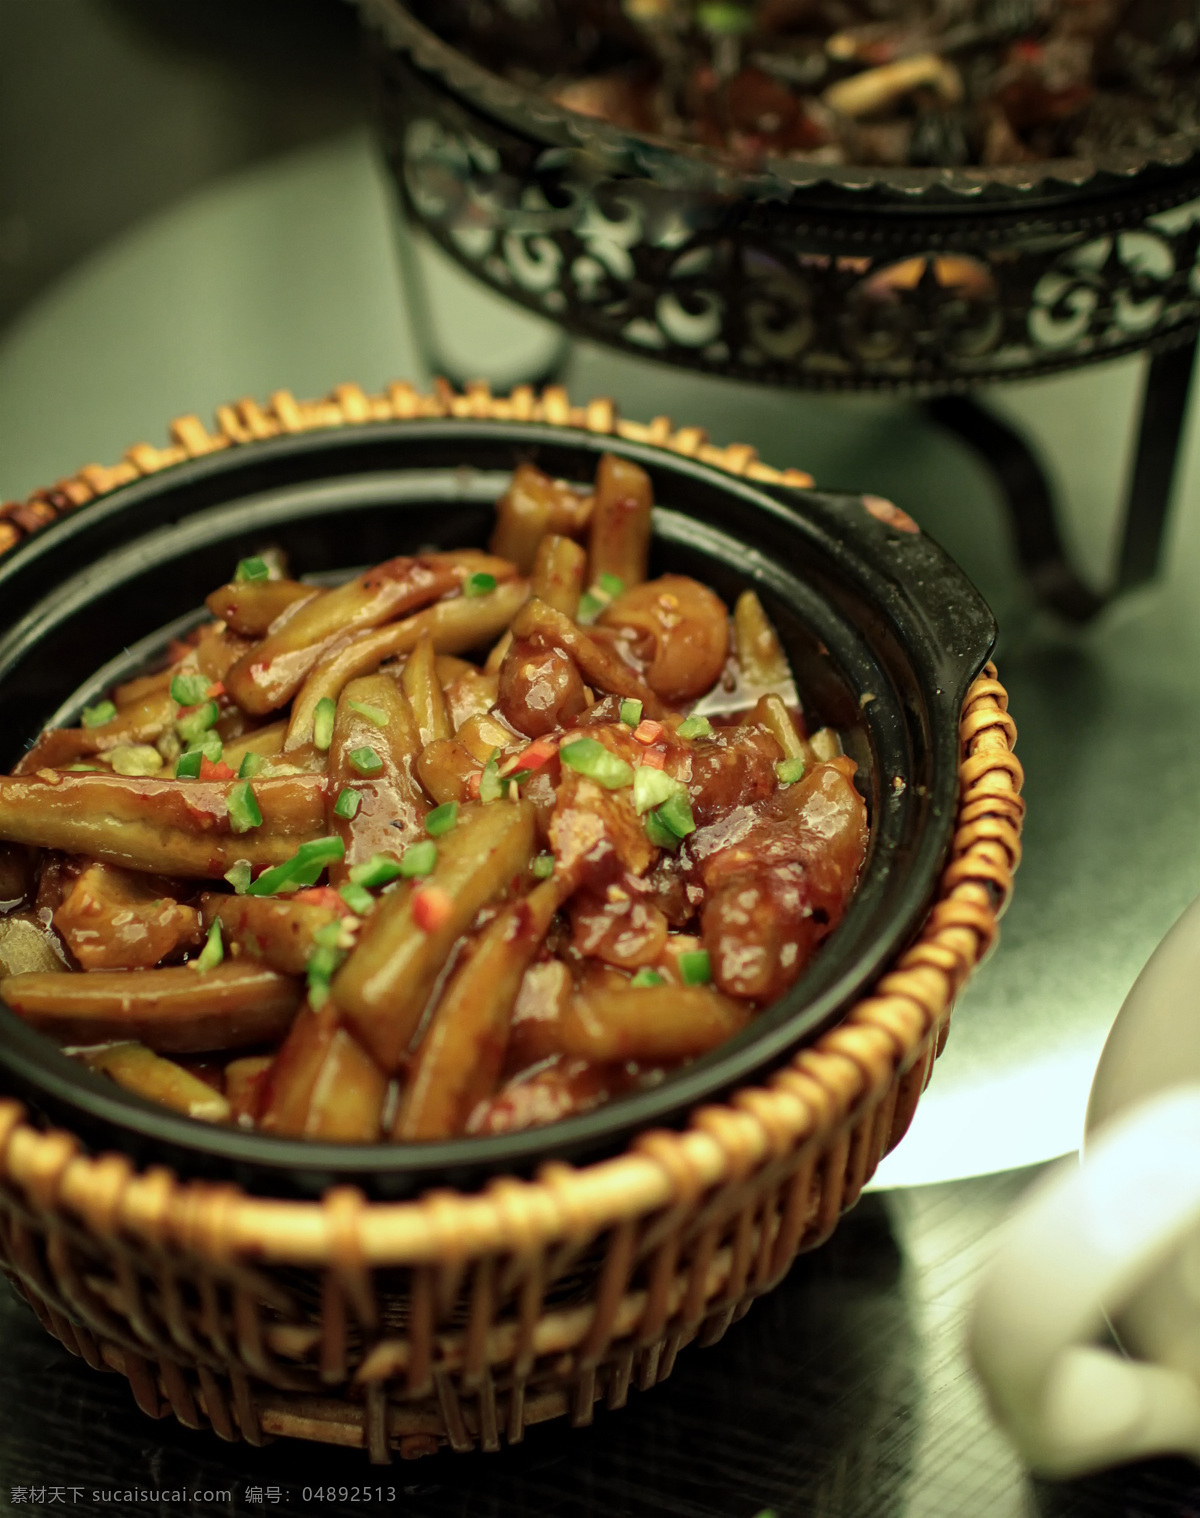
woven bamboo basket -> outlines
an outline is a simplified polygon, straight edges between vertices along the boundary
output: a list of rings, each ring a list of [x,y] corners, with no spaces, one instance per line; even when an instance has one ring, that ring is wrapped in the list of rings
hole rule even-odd
[[[344,1186],[311,1203],[254,1197],[233,1186],[182,1180],[166,1168],[139,1169],[121,1153],[89,1154],[70,1132],[46,1129],[13,1100],[0,1100],[0,1266],[49,1332],[93,1367],[123,1373],[142,1412],[255,1445],[280,1435],[365,1449],[374,1463],[451,1448],[493,1450],[552,1417],[587,1425],[599,1400],[612,1409],[668,1377],[683,1346],[712,1344],[786,1273],[798,1252],[820,1245],[907,1128],[945,1040],[955,995],[993,945],[1019,857],[1022,775],[1005,691],[990,664],[972,684],[961,712],[960,793],[952,849],[929,917],[908,950],[838,1025],[760,1084],[694,1112],[685,1131],[644,1132],[620,1156],[577,1168],[548,1161],[532,1179],[496,1178],[475,1195],[436,1189],[413,1201],[379,1204]],[[215,432],[192,415],[174,422],[169,447],[135,446],[116,467],[92,466],[23,502],[0,507],[0,552],[101,494],[189,458],[289,432],[440,415],[547,421],[661,445],[757,480],[804,486],[809,476],[770,469],[748,447],[713,448],[699,429],[622,421],[607,400],[574,407],[561,389],[493,398],[484,386],[424,395],[402,383],[375,397],[345,385],[324,401],[300,404],[287,392],[218,409]]]

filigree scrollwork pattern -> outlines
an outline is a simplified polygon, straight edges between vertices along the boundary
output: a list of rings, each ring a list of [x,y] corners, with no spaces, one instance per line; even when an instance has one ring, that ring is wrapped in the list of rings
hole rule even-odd
[[[687,366],[770,383],[804,386],[946,388],[983,380],[1041,373],[1135,350],[1193,328],[1200,319],[1200,202],[1127,204],[1122,219],[1109,214],[1099,234],[1077,218],[948,216],[816,215],[792,204],[747,204],[659,176],[640,178],[574,146],[545,146],[423,85],[419,75],[397,64],[405,79],[384,92],[385,135],[396,173],[412,213],[455,258],[488,283],[581,335]]]

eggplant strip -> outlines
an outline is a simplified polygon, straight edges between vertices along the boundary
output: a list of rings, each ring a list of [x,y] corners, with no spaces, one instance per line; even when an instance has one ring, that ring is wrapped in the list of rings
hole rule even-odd
[[[401,678],[401,685],[419,729],[421,747],[434,741],[451,738],[452,734],[443,691],[436,672],[436,656],[431,635],[425,631],[421,636],[405,664]]]
[[[294,615],[302,603],[327,593],[318,587],[291,580],[268,580],[234,582],[221,587],[206,598],[206,605],[215,617],[225,622],[232,631],[241,635],[260,638],[266,635],[285,613]]]
[[[738,663],[744,679],[759,690],[783,692],[794,688],[792,673],[782,644],[759,599],[753,591],[747,590],[740,595],[735,605],[733,618],[734,640]]]
[[[328,1003],[318,1011],[306,1006],[297,1019],[266,1080],[261,1125],[263,1131],[292,1136],[347,1142],[374,1142],[380,1135],[382,1109],[388,1080],[369,1055],[342,1024],[335,1007]]]
[[[24,777],[0,776],[0,838],[81,854],[132,869],[188,878],[219,878],[240,858],[259,868],[287,861],[303,841],[324,835],[325,777],[314,774],[254,781],[254,793],[263,818],[262,826],[238,835],[231,831],[226,800],[234,782],[146,779],[91,773]]]
[[[252,647],[231,668],[224,680],[231,695],[244,710],[258,716],[283,706],[296,694],[313,668],[333,644],[340,643],[354,633],[406,615],[460,587],[472,573],[488,573],[498,580],[511,578],[512,564],[479,552],[466,550],[454,553],[395,558],[306,603],[280,627]]]
[[[585,530],[592,511],[592,496],[577,490],[565,482],[554,480],[530,462],[522,462],[517,468],[505,493],[497,504],[496,524],[490,544],[491,551],[514,562],[521,573],[528,574],[534,563],[538,545],[546,534],[579,535]]]
[[[599,1062],[641,1061],[652,1064],[665,1064],[699,1056],[734,1035],[751,1020],[751,1011],[707,985],[677,986],[668,984],[646,987],[596,988],[578,993],[569,1004],[558,1031],[562,1052]]]
[[[566,616],[574,618],[583,592],[587,565],[587,554],[580,544],[567,537],[549,533],[540,542],[534,564],[531,580],[531,594]]]
[[[649,476],[637,464],[607,453],[602,458],[597,471],[589,543],[589,573],[591,582],[596,583],[603,574],[616,576],[627,591],[647,579],[653,504],[653,491]]]
[[[659,719],[668,710],[642,678],[608,646],[579,628],[570,618],[540,600],[530,600],[517,615],[512,624],[514,637],[527,639],[542,648],[559,648],[570,655],[589,684],[607,693],[641,700],[644,717]]]
[[[428,807],[414,768],[421,744],[417,725],[404,693],[390,676],[377,674],[353,680],[345,686],[338,703],[328,760],[327,831],[342,836],[346,851],[343,860],[330,866],[329,879],[335,886],[344,882],[351,868],[378,853],[398,855],[407,844],[423,834],[423,823]],[[348,788],[359,798],[353,820],[341,816],[336,811],[339,796]],[[381,767],[366,775],[355,765],[355,756],[363,757],[367,749]],[[380,727],[371,718],[383,718]]]
[[[468,929],[479,908],[506,891],[527,867],[536,846],[535,810],[528,801],[502,801],[462,809],[457,827],[439,839],[435,871],[416,886],[401,887],[383,896],[365,925],[362,937],[332,984],[332,994],[352,1028],[386,1071],[395,1070],[415,1033],[427,1000],[457,938]]]
[[[376,629],[336,645],[316,664],[293,703],[285,751],[311,741],[316,706],[323,697],[336,700],[348,680],[374,672],[383,661],[411,652],[427,631],[438,654],[466,652],[497,637],[507,626],[528,595],[528,581],[512,580],[498,585],[495,591],[476,597],[456,597],[441,602],[394,625]]]
[[[179,708],[171,698],[168,690],[148,693],[119,711],[110,722],[91,728],[67,728],[51,729],[40,736],[33,748],[23,755],[14,770],[14,774],[31,774],[42,768],[62,768],[126,744],[154,743],[172,723]]]
[[[160,1053],[189,1054],[244,1047],[281,1038],[289,1028],[302,997],[301,982],[256,965],[222,964],[203,974],[186,965],[166,969],[25,974],[0,980],[0,999],[27,1023],[64,1043],[82,1045],[133,1039]]]
[[[231,1114],[230,1104],[222,1094],[181,1066],[160,1056],[142,1044],[130,1041],[85,1053],[82,1057],[89,1066],[109,1076],[115,1083],[147,1100],[183,1113],[197,1120],[218,1123],[229,1121]]]
[[[447,1137],[462,1131],[475,1105],[495,1093],[503,1066],[513,1009],[526,970],[540,948],[556,912],[570,889],[564,882],[551,878],[535,888],[528,897],[509,906],[488,926],[465,964],[455,973],[434,1011],[433,1019],[418,1048],[413,1069],[393,1131],[394,1139],[409,1141]]]
[[[315,932],[343,916],[339,908],[291,898],[236,896],[205,892],[199,898],[201,917],[205,933],[217,919],[221,922],[223,942],[241,955],[283,974],[302,975],[313,951]]]

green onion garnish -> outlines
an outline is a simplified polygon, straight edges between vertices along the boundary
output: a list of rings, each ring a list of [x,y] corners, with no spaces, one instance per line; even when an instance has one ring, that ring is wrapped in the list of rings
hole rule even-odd
[[[117,708],[111,700],[104,700],[92,706],[85,706],[82,712],[81,721],[84,728],[94,728],[108,723],[117,716]]]
[[[210,927],[205,944],[196,960],[191,962],[198,973],[204,973],[216,967],[223,961],[224,955],[222,940],[220,919],[215,919]]]
[[[641,721],[643,708],[643,703],[639,700],[630,698],[622,701],[619,710],[620,721],[635,729]]]
[[[240,834],[261,826],[262,822],[262,815],[251,785],[249,781],[241,781],[230,790],[227,797],[227,808],[231,827],[234,832]]]
[[[701,716],[691,716],[681,723],[677,731],[680,737],[687,739],[713,736],[713,729],[708,718]]]
[[[192,747],[198,748],[202,755],[215,764],[221,761],[223,754],[223,746],[219,736],[216,732],[211,729],[204,733],[198,743],[189,745],[189,752]]]
[[[313,741],[316,748],[326,752],[331,744],[336,713],[336,704],[331,698],[323,697],[318,702],[314,711],[313,730]]]
[[[351,751],[348,757],[350,765],[362,775],[370,775],[379,773],[383,768],[383,762],[378,753],[371,746],[363,746]]]
[[[725,0],[711,0],[698,6],[695,13],[697,22],[701,29],[713,35],[738,36],[754,29],[754,16],[746,6],[730,3]]]
[[[576,621],[582,624],[590,624],[605,608],[607,601],[595,595],[591,590],[584,593],[580,600],[577,611]]]
[[[805,770],[805,761],[801,756],[777,761],[774,766],[775,773],[781,785],[785,786],[795,783],[803,777]]]
[[[695,824],[688,795],[682,787],[659,807],[655,815],[679,838],[683,838],[695,831]]]
[[[536,856],[531,863],[531,869],[535,878],[543,880],[549,878],[553,875],[555,867],[555,856],[550,853],[543,853]]]
[[[176,762],[175,769],[176,778],[199,779],[202,761],[204,756],[202,750],[197,747],[182,754]]]
[[[332,922],[317,930],[313,937],[316,946],[306,962],[306,971],[309,1000],[314,1010],[319,1010],[329,998],[331,980],[346,957],[346,952],[340,948],[341,924]]]
[[[666,984],[664,977],[648,967],[644,967],[636,973],[631,982],[632,987],[643,988],[658,986]]]
[[[170,695],[172,700],[184,707],[197,706],[207,698],[210,682],[204,675],[178,675],[173,678],[170,685]]]
[[[681,953],[677,961],[681,979],[685,985],[707,984],[713,981],[709,951],[703,949]]]
[[[290,860],[266,870],[248,887],[248,894],[263,896],[295,891],[313,886],[326,866],[345,857],[344,841],[336,835],[306,842],[299,847]]]
[[[349,699],[348,704],[349,708],[357,713],[374,726],[381,729],[386,728],[388,721],[388,715],[384,709],[368,703]]]
[[[594,739],[581,738],[560,749],[560,758],[563,763],[596,782],[606,789],[616,790],[634,783],[635,772],[632,766]]]
[[[459,804],[455,801],[451,801],[435,808],[428,813],[425,820],[425,831],[432,837],[440,837],[455,827],[457,823]]]
[[[609,599],[615,598],[623,593],[625,587],[624,582],[620,577],[610,573],[602,573],[598,578],[598,585]]]
[[[189,744],[198,744],[217,721],[220,714],[218,704],[213,700],[209,700],[175,720],[175,728],[181,738]]]
[[[224,875],[224,879],[231,885],[237,895],[246,894],[251,883],[252,877],[252,868],[249,860],[243,859],[237,861]]]
[[[350,910],[359,916],[365,916],[371,912],[376,900],[364,886],[351,882],[341,887],[339,894]]]
[[[681,782],[659,770],[647,765],[639,765],[634,773],[633,798],[634,808],[638,815],[642,815],[665,802],[680,791],[686,791]]]
[[[411,845],[400,858],[400,875],[407,879],[427,876],[434,870],[437,860],[437,847],[432,839],[425,839]]]
[[[361,804],[361,794],[352,788],[346,787],[340,791],[333,809],[334,815],[345,820],[352,820],[357,814]]]
[[[238,562],[235,572],[235,582],[255,582],[269,579],[269,567],[266,561],[260,557],[248,557]]]
[[[463,586],[463,594],[467,597],[478,597],[490,593],[496,589],[497,582],[495,576],[488,573],[478,572],[468,577]]]
[[[238,779],[251,779],[261,774],[267,767],[268,761],[264,756],[249,750],[244,755],[239,768]]]
[[[351,883],[368,888],[375,888],[385,885],[402,875],[401,863],[391,855],[375,854],[369,861],[351,868],[349,875]]]
[[[480,800],[486,803],[500,799],[504,792],[505,786],[499,775],[497,760],[493,756],[484,766],[480,780]]]
[[[667,849],[673,852],[679,849],[681,838],[665,824],[656,811],[647,814],[644,821],[645,832],[650,842],[656,846]]]

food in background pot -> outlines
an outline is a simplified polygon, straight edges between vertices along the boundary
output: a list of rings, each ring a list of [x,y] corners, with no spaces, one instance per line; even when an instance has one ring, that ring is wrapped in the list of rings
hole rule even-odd
[[[214,619],[170,648],[165,668],[129,681],[83,711],[79,727],[46,731],[0,788],[0,999],[124,1088],[198,1118],[280,1134],[353,1142],[491,1134],[550,1122],[653,1083],[732,1036],[789,989],[844,913],[863,862],[868,826],[852,763],[828,729],[808,735],[781,642],[751,590],[730,611],[712,590],[681,574],[648,579],[651,482],[637,465],[606,455],[588,492],[521,465],[499,505],[491,548],[398,557],[328,590],[288,579],[271,556],[248,558],[207,602]]]
[[[751,170],[770,157],[834,164],[913,166],[1009,165],[1063,157],[1091,157],[1118,149],[1147,150],[1168,134],[1200,126],[1200,27],[1191,3],[1132,4],[1125,0],[584,0],[583,4],[548,1],[480,6],[473,0],[441,0],[413,7],[432,28],[485,65],[540,88],[565,107],[627,128],[709,148]]]

